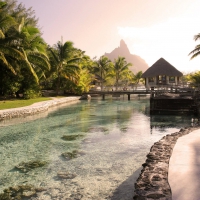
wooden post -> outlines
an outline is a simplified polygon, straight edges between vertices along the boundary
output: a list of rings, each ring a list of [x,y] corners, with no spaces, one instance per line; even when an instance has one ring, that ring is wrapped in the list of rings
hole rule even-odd
[[[128,94],[128,99],[130,102],[130,94]]]
[[[102,95],[102,100],[105,100],[105,94]]]
[[[155,101],[154,103],[154,98],[152,97],[150,97],[150,114],[153,114],[154,112],[154,105]]]

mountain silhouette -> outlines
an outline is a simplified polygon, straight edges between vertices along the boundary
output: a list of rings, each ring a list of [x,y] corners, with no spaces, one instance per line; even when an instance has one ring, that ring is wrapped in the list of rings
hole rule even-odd
[[[145,60],[140,57],[141,56],[131,54],[124,40],[122,40],[120,41],[120,45],[119,47],[114,49],[111,53],[105,53],[105,57],[106,55],[111,61],[115,61],[113,60],[118,58],[118,56],[120,56],[125,57],[127,62],[130,63],[132,63],[132,66],[128,68],[135,73],[137,73],[139,71],[146,71],[149,67]]]

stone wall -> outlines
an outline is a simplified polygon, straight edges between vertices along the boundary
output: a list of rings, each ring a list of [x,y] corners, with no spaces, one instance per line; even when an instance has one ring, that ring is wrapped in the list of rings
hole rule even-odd
[[[139,176],[135,184],[135,193],[133,199],[136,200],[150,200],[154,199],[165,200],[170,200],[172,199],[171,190],[170,186],[168,182],[168,175],[169,161],[172,154],[173,149],[176,143],[178,138],[187,134],[195,130],[200,128],[199,126],[195,126],[197,127],[191,127],[182,129],[178,132],[173,133],[165,136],[151,147],[150,152],[147,156],[146,162],[142,165],[143,167]]]
[[[63,98],[56,98],[52,100],[41,102],[36,103],[30,106],[23,107],[11,109],[0,110],[0,120],[16,118],[17,117],[22,117],[37,114],[46,111],[51,107],[67,103],[74,101],[79,101],[80,97],[67,97]]]

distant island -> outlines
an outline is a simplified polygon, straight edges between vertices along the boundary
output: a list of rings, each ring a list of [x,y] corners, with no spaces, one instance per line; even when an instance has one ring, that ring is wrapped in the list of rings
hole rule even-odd
[[[116,60],[118,56],[122,56],[126,58],[126,61],[132,63],[133,67],[132,65],[129,69],[135,73],[137,73],[139,71],[146,71],[149,67],[145,60],[140,57],[141,56],[131,54],[124,40],[122,40],[120,41],[120,45],[119,47],[114,49],[111,53],[105,53],[105,57],[106,56],[112,61],[114,61],[115,58]]]

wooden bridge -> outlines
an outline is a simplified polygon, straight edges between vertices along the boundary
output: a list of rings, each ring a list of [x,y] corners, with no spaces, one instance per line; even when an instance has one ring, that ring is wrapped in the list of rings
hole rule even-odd
[[[125,90],[119,90],[115,91],[91,91],[83,94],[86,95],[91,95],[91,96],[95,95],[102,96],[103,101],[104,100],[106,95],[110,95],[114,97],[120,97],[122,95],[126,95],[128,96],[128,100],[130,100],[130,95],[133,94],[144,95],[151,94],[151,92],[147,90],[136,90],[132,91],[128,90],[124,91]]]
[[[173,87],[175,88],[165,89],[159,88],[154,90],[154,89],[149,90],[145,89],[139,90],[122,90],[112,91],[108,90],[100,91],[90,91],[83,94],[84,95],[91,95],[91,96],[95,95],[102,96],[103,101],[104,100],[106,95],[110,95],[114,97],[119,97],[122,95],[127,95],[129,101],[130,99],[130,95],[133,94],[137,94],[143,96],[144,94],[144,96],[148,94],[153,98],[154,97],[158,97],[164,94],[170,94],[173,96],[174,96],[178,95],[182,97],[185,96],[189,96],[193,97],[198,95],[200,92],[200,90],[198,89],[191,88],[187,88]]]
[[[178,113],[176,112],[185,113],[189,113],[187,112],[198,114],[200,113],[200,89],[198,88],[188,88],[175,87],[173,88],[163,89],[161,88],[148,90],[142,89],[144,90],[128,90],[106,91],[91,91],[83,94],[87,97],[87,95],[93,96],[98,95],[98,96],[102,96],[102,99],[105,100],[105,96],[110,95],[113,97],[119,97],[122,95],[127,95],[129,101],[130,99],[131,94],[136,94],[139,96],[143,96],[150,95],[150,113],[158,113],[162,114],[167,113]]]

